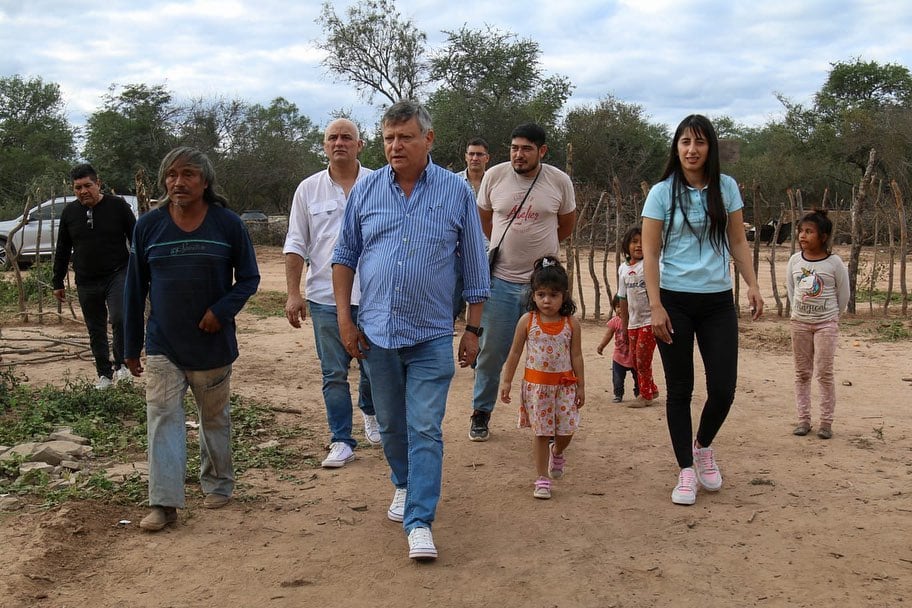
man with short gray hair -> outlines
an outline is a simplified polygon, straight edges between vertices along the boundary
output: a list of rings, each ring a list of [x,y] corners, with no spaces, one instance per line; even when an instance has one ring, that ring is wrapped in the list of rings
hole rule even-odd
[[[480,223],[473,192],[464,179],[431,162],[430,152],[434,137],[430,116],[421,104],[405,100],[388,108],[381,121],[384,149],[389,164],[362,179],[352,190],[333,257],[333,280],[341,337],[349,355],[364,360],[373,388],[373,396],[384,449],[395,490],[387,518],[402,523],[408,537],[409,557],[417,560],[436,559],[437,551],[431,532],[440,495],[443,458],[442,422],[450,383],[455,372],[452,339],[452,297],[455,280],[453,258],[458,253],[463,262],[465,300],[469,301],[466,330],[458,346],[459,366],[469,367],[477,355],[482,307],[490,288]],[[361,282],[361,299],[357,325],[350,314],[350,301],[356,268]]]

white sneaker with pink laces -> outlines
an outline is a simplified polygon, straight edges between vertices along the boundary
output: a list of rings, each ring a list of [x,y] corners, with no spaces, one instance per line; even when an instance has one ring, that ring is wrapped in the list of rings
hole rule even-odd
[[[674,504],[687,505],[692,505],[695,503],[697,491],[697,483],[696,474],[693,467],[681,469],[678,482],[672,493],[672,501]]]
[[[694,466],[697,478],[700,484],[708,491],[717,491],[722,488],[723,479],[714,458],[714,453],[711,447],[698,448],[695,441],[693,448],[693,454]]]

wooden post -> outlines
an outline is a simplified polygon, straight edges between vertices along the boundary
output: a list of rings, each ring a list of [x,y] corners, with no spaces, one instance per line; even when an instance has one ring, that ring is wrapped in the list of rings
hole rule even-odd
[[[907,225],[902,191],[896,181],[892,179],[891,186],[895,205],[898,212],[900,265],[899,269],[900,287],[902,298],[901,310],[904,317],[907,313],[909,299],[906,281],[906,260],[908,248],[907,231]]]
[[[851,212],[852,232],[852,242],[848,267],[850,295],[849,294],[848,312],[854,314],[856,310],[856,299],[858,271],[862,237],[861,216],[872,179],[874,166],[877,158],[876,150],[871,148],[867,165],[859,187],[854,196]]]
[[[589,248],[588,265],[589,273],[594,285],[594,307],[594,318],[596,321],[600,320],[600,307],[601,289],[594,265],[595,251],[595,229],[596,223],[595,219],[598,217],[606,192],[602,192],[596,204],[595,210],[590,218],[590,233],[589,238],[590,244]]]
[[[883,308],[884,316],[888,315],[888,308],[892,297],[894,282],[895,243],[895,237],[892,222],[888,222],[888,259],[889,257],[888,268],[887,287],[884,300]]]

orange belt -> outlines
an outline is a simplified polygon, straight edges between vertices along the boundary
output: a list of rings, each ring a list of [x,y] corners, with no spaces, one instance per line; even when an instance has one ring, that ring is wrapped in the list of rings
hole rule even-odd
[[[548,372],[526,368],[524,374],[524,380],[534,383],[545,385],[564,385],[564,386],[576,384],[579,381],[572,371],[558,372]]]

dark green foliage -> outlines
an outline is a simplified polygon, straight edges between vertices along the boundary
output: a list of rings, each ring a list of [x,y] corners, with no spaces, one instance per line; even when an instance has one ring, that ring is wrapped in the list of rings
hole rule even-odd
[[[547,131],[550,151],[547,162],[562,166],[564,155],[558,132],[558,117],[573,87],[564,76],[545,76],[540,65],[540,49],[538,43],[489,26],[483,30],[476,30],[463,26],[460,30],[447,32],[447,44],[431,59],[431,76],[441,84],[429,97],[427,104],[433,118],[436,136],[433,155],[436,163],[458,170],[465,168],[464,157],[466,142],[473,137],[483,137],[490,145],[491,165],[505,161],[509,159],[510,134],[514,127],[525,122],[537,122]]]
[[[129,84],[116,94],[118,86],[112,84],[104,98],[104,106],[88,118],[84,157],[94,165],[105,185],[119,193],[132,193],[135,188],[135,173],[142,168],[154,181],[161,159],[177,142],[174,131],[178,108],[173,104],[171,93],[162,85]]]
[[[58,85],[54,83],[45,83],[40,77],[29,79],[16,75],[0,78],[0,208],[3,219],[15,217],[22,213],[29,186],[53,184],[57,177],[67,169],[75,154],[74,141],[74,130],[64,115],[65,105]]]

